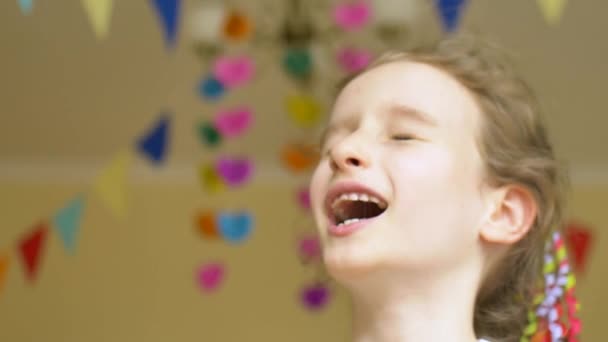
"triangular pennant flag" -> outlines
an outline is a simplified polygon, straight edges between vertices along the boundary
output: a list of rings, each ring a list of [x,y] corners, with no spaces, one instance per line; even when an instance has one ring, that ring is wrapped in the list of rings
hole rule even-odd
[[[22,240],[19,244],[19,248],[24,265],[27,277],[30,281],[34,281],[39,269],[40,261],[44,248],[48,231],[48,224],[45,222],[41,222],[26,236]]]
[[[94,187],[97,194],[107,207],[112,211],[115,216],[120,217],[124,216],[126,205],[126,191],[125,187],[127,171],[131,163],[131,156],[129,153],[123,152],[114,157],[114,158],[110,164],[103,169],[97,179]]]
[[[450,32],[454,32],[457,28],[459,23],[463,8],[467,0],[435,0],[440,17],[445,31]]]
[[[151,0],[158,14],[160,19],[163,26],[165,39],[168,47],[173,47],[176,41],[179,21],[179,17],[180,7],[181,0]]]
[[[106,37],[109,31],[109,27],[111,16],[113,4],[113,0],[82,0],[82,3],[87,13],[92,26],[95,33],[98,39],[102,39]]]
[[[29,15],[31,13],[33,6],[33,0],[18,0],[18,3],[22,13],[25,15]]]
[[[10,259],[8,252],[4,252],[0,254],[0,293],[1,293],[4,287],[4,286],[8,272],[9,265]]]
[[[537,0],[540,9],[547,23],[551,25],[555,25],[558,24],[562,16],[565,7],[568,0]]]
[[[565,229],[565,240],[572,254],[573,264],[574,268],[577,272],[584,273],[588,254],[591,246],[593,235],[592,230],[584,225],[579,223],[570,223]]]
[[[75,238],[80,226],[80,222],[84,205],[84,198],[80,196],[70,202],[56,214],[53,221],[54,225],[62,239],[67,250],[73,253],[75,249]]]
[[[168,115],[164,114],[150,132],[143,136],[137,143],[138,150],[153,162],[159,164],[164,160],[167,148],[170,124],[169,117]]]

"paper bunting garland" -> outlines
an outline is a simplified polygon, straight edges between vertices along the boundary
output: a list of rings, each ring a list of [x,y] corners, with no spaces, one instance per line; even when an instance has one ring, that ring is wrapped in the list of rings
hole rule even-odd
[[[9,252],[1,252],[0,255],[0,294],[2,293],[8,272],[10,263],[10,257],[8,253]]]
[[[42,222],[37,225],[23,238],[19,244],[19,249],[26,274],[27,279],[32,283],[36,278],[38,272],[48,233],[48,225],[46,222]]]
[[[367,24],[371,15],[371,9],[366,1],[360,0],[352,3],[345,3],[335,6],[333,16],[334,21],[337,26],[346,31],[353,31],[361,28]]]
[[[567,3],[567,0],[537,0],[538,5],[547,23],[551,25],[557,25],[560,21]]]
[[[235,138],[245,133],[251,125],[253,120],[252,110],[246,107],[238,107],[219,112],[214,119],[214,126],[223,137],[230,138]]]
[[[224,35],[229,39],[235,41],[242,41],[250,37],[253,29],[253,25],[249,18],[240,12],[233,9],[228,15],[225,21],[224,26]]]
[[[580,273],[584,273],[586,267],[588,255],[591,248],[593,236],[592,230],[588,227],[579,223],[572,223],[567,225],[564,232],[566,242],[570,250],[573,261],[574,270]]]
[[[158,165],[164,161],[169,138],[169,132],[170,120],[168,114],[163,114],[152,130],[142,137],[137,143],[138,150],[145,156],[154,163]]]
[[[21,10],[22,14],[27,15],[31,14],[33,6],[33,0],[18,0],[18,3]]]
[[[251,214],[245,212],[237,213],[228,213],[224,212],[219,214],[217,220],[220,233],[225,240],[232,243],[240,243],[247,239],[250,235],[253,228],[253,218]]]
[[[219,289],[222,284],[224,280],[225,274],[225,268],[223,264],[218,262],[211,262],[199,266],[196,272],[196,280],[198,285],[202,291],[206,293],[215,291]]]
[[[105,167],[101,172],[95,182],[94,189],[100,199],[112,212],[115,216],[120,217],[124,216],[126,207],[126,191],[125,187],[127,172],[131,164],[131,155],[126,152],[123,152],[114,157],[110,164]]]
[[[151,0],[153,6],[156,11],[163,27],[164,36],[166,44],[169,48],[173,48],[175,45],[177,37],[180,16],[181,0]]]
[[[466,0],[435,0],[438,12],[443,25],[444,30],[447,32],[454,32],[458,27],[462,13],[463,9],[466,4]]]
[[[103,39],[107,37],[109,30],[110,23],[112,10],[113,6],[113,0],[82,0],[82,3],[91,23],[93,30],[95,34],[98,39]]]
[[[53,224],[63,241],[65,248],[72,253],[75,251],[75,241],[76,235],[79,229],[81,219],[84,205],[84,200],[83,196],[78,196],[70,202],[56,214],[53,220]]]

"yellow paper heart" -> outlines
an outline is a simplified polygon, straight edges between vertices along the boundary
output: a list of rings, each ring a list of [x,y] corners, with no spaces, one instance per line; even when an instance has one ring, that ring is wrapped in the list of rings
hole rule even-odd
[[[290,116],[295,123],[300,126],[307,127],[313,126],[319,122],[321,115],[321,106],[315,99],[307,95],[297,95],[288,97],[286,101],[287,109]]]
[[[214,193],[219,193],[225,189],[224,183],[215,169],[212,165],[207,164],[203,164],[200,168],[199,174],[202,186],[207,191]]]

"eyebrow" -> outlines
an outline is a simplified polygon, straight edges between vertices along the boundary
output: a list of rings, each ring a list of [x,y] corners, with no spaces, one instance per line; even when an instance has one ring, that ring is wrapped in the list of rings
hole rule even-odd
[[[402,116],[410,118],[414,120],[430,126],[438,126],[437,120],[428,114],[424,112],[403,104],[395,103],[391,103],[386,106],[385,112],[390,114]]]

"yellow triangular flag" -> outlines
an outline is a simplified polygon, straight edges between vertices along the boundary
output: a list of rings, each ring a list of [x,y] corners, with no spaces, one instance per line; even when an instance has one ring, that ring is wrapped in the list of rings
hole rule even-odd
[[[1,293],[4,286],[6,280],[6,276],[8,272],[9,262],[9,256],[7,252],[3,252],[5,253],[0,253],[0,293]]]
[[[547,23],[551,25],[555,25],[558,24],[562,16],[565,7],[568,0],[537,0],[538,4]]]
[[[115,157],[109,165],[105,167],[99,175],[95,183],[95,190],[97,194],[104,203],[115,215],[120,217],[124,216],[126,205],[126,191],[125,187],[127,171],[131,164],[131,155],[126,152],[122,152]]]
[[[109,31],[109,27],[111,15],[113,4],[113,0],[82,0],[83,5],[87,13],[92,26],[95,33],[98,39],[102,39],[107,37]]]

